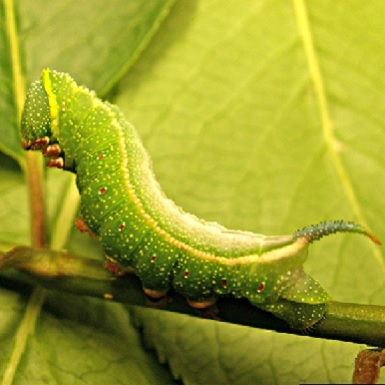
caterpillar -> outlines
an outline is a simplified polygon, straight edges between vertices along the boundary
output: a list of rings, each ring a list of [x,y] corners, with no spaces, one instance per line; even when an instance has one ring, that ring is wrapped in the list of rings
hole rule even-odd
[[[118,107],[98,98],[94,92],[78,84],[67,74],[44,68],[39,81],[33,82],[28,91],[21,121],[22,146],[27,150],[40,150],[47,159],[47,165],[75,173],[77,186],[81,197],[80,215],[82,226],[99,237],[111,271],[119,272],[132,267],[141,280],[146,295],[160,299],[171,288],[183,295],[194,308],[205,308],[214,304],[218,296],[232,295],[238,298],[247,298],[251,304],[284,320],[293,328],[307,328],[322,319],[331,298],[318,282],[304,272],[303,265],[307,258],[307,249],[311,243],[333,233],[342,232],[361,233],[379,245],[379,240],[361,225],[344,221],[328,221],[301,229],[290,235],[270,236],[244,231],[230,230],[214,222],[208,222],[184,211],[166,197],[154,176],[150,159],[134,127],[127,121]]]

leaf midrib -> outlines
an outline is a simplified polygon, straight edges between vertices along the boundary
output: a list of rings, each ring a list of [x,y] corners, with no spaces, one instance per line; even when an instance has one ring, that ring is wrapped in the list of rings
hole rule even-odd
[[[352,208],[354,215],[361,224],[368,227],[366,219],[347,171],[342,161],[338,151],[338,141],[335,137],[334,125],[330,116],[330,110],[325,90],[325,82],[320,67],[319,60],[315,46],[308,16],[307,7],[304,0],[292,0],[298,30],[302,40],[305,55],[308,67],[310,78],[314,88],[317,103],[320,115],[322,131],[326,146],[332,162],[334,166],[348,201]],[[385,264],[379,249],[372,245],[373,254],[381,267],[385,276]]]

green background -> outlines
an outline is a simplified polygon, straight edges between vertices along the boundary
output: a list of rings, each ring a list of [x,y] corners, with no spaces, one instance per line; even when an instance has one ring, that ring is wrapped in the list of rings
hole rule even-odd
[[[45,66],[69,73],[78,81],[117,104],[137,129],[153,160],[155,173],[167,195],[186,210],[206,219],[217,221],[228,227],[270,234],[292,233],[295,229],[327,219],[355,220],[369,227],[380,239],[385,240],[385,223],[383,219],[385,133],[385,29],[383,21],[385,3],[379,0],[357,1],[254,0],[104,1],[18,1],[15,5],[19,30],[17,53],[26,85],[37,78]],[[0,294],[0,377],[4,384],[172,384],[174,375],[188,384],[277,384],[349,382],[360,345],[283,334],[144,309],[52,292],[47,293],[44,307],[36,306],[27,288],[14,286],[5,279]],[[17,134],[19,119],[15,95],[18,91],[12,74],[16,64],[9,42],[12,38],[6,19],[7,0],[2,1],[0,12],[0,150],[0,243],[30,244],[30,219],[28,197],[22,170],[25,160]],[[385,296],[383,251],[360,236],[340,235],[312,245],[306,268],[338,301],[383,305]],[[67,190],[73,194],[73,180],[60,170],[47,170],[46,198],[51,244],[84,255],[102,255],[94,241],[72,229],[68,242],[62,237],[63,229],[71,228],[73,219],[65,204]],[[40,314],[28,339],[19,325],[35,323],[28,311],[32,308]],[[22,352],[20,362],[13,359],[18,348]],[[158,354],[147,351],[145,347],[154,347]],[[10,380],[9,373],[13,366],[16,371]]]

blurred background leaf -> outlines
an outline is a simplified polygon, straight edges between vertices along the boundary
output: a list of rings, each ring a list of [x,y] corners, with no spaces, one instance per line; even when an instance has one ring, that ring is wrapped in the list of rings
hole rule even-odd
[[[355,220],[367,225],[381,239],[385,240],[385,224],[381,216],[384,192],[384,136],[385,84],[382,77],[385,66],[383,13],[385,4],[379,0],[339,2],[328,0],[321,2],[187,0],[178,2],[171,8],[173,1],[108,1],[18,2],[20,34],[27,83],[37,78],[42,68],[49,67],[68,72],[77,80],[118,104],[139,132],[153,160],[156,175],[167,195],[188,211],[231,227],[269,234],[290,233],[300,227],[326,219]],[[173,374],[182,377],[186,384],[247,384],[251,383],[286,384],[305,382],[350,382],[354,359],[361,345],[280,334],[144,309],[129,309],[138,331],[130,326],[126,310],[123,306],[51,293],[18,370],[14,383],[83,383],[171,383],[167,367],[158,365],[153,355],[141,349],[137,334],[143,330],[145,343],[157,350],[162,362],[168,360]],[[344,235],[327,239],[311,247],[307,269],[337,300],[384,305],[384,261],[380,250],[359,237]],[[26,244],[28,238],[28,221],[25,190],[17,164],[4,155],[0,159],[0,174],[3,198],[0,205],[0,241]],[[28,302],[28,289],[16,288],[5,279],[0,304],[5,315],[0,325],[0,374],[6,370],[13,347],[16,328]],[[0,76],[4,80],[0,108],[3,123],[0,134],[3,151],[17,160],[21,158],[16,133],[18,119],[13,106],[10,55],[1,55]],[[64,224],[58,223],[66,190],[71,183],[64,173],[48,170],[47,201],[52,227],[58,232]],[[68,250],[86,255],[102,255],[93,241],[74,230],[67,245]],[[1,47],[6,48],[7,31],[3,29]]]

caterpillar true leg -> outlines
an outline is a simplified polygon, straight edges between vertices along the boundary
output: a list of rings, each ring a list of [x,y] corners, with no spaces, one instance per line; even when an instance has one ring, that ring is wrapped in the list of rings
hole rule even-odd
[[[80,232],[85,233],[90,233],[90,231],[83,219],[79,218],[78,217],[75,221],[75,225]]]

